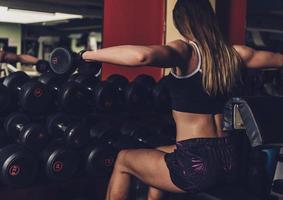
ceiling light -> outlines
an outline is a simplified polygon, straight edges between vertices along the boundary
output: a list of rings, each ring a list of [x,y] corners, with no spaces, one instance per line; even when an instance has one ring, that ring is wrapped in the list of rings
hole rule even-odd
[[[25,10],[13,9],[7,8],[9,7],[4,7],[0,6],[0,22],[16,23],[23,24],[35,23],[46,22],[71,19],[80,18],[84,17],[81,15],[77,15],[62,13],[53,13],[41,12]]]

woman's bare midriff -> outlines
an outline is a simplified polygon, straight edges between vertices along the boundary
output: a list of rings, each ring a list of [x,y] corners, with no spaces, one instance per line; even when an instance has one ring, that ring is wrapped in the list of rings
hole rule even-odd
[[[215,115],[211,114],[202,114],[188,113],[176,111],[173,110],[173,116],[176,123],[176,127],[177,131],[176,141],[180,141],[188,139],[197,138],[210,138],[221,137],[225,136],[223,132],[221,127],[222,115],[220,114]]]

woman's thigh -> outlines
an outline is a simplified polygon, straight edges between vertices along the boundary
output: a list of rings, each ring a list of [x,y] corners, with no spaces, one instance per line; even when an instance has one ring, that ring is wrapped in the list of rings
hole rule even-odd
[[[138,149],[136,150],[124,150],[119,154],[118,158],[118,162],[122,162],[123,167],[125,167],[125,172],[135,176],[145,183],[156,188],[172,192],[185,192],[179,188],[172,183],[168,169],[164,158],[165,152],[157,150],[151,149]]]

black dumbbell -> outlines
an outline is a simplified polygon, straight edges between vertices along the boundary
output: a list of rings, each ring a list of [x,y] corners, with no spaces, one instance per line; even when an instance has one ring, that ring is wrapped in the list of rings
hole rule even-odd
[[[119,98],[118,97],[118,102],[122,109],[126,108],[125,107],[125,93],[127,88],[129,84],[129,80],[125,77],[121,75],[116,74],[109,76],[107,79],[107,81],[114,85],[114,86],[118,92]]]
[[[159,146],[164,145],[173,144],[175,140],[170,140],[166,137],[164,137],[156,132],[156,130],[149,128],[145,124],[135,120],[129,120],[122,125],[121,131],[111,122],[102,122],[97,124],[91,129],[91,133],[92,143],[84,152],[84,160],[87,173],[92,176],[101,176],[105,177],[110,176],[114,166],[115,160],[119,151],[123,149],[144,148],[150,148]]]
[[[118,101],[118,93],[114,85],[109,82],[105,81],[99,81],[99,79],[93,75],[92,74],[88,75],[80,74],[75,80],[75,81],[83,86],[89,91],[89,95],[91,95],[93,100],[94,105],[96,110],[104,112],[115,111],[118,107],[119,106]]]
[[[50,115],[47,119],[47,129],[49,134],[54,138],[64,138],[65,141],[68,146],[75,148],[80,148],[86,146],[89,141],[89,130],[87,126],[78,120],[73,120],[72,118],[65,114],[59,113],[55,113],[57,114]]]
[[[171,109],[171,100],[168,88],[167,89],[167,84],[168,78],[169,77],[165,76],[153,87],[152,91],[153,103],[153,107],[156,111],[161,112],[169,112]]]
[[[19,71],[20,72],[15,72],[6,77],[3,83],[3,85],[4,85],[10,89],[17,98],[20,106],[21,106],[24,111],[34,114],[41,114],[46,112],[50,107],[52,101],[52,97],[47,87],[43,84],[37,81],[32,81],[31,79],[26,73]]]
[[[51,69],[48,61],[42,60],[38,60],[36,64],[35,64],[37,72],[41,73],[42,74],[50,71]]]
[[[75,78],[73,82],[67,83],[63,88],[61,92],[61,97],[60,99],[62,107],[63,106],[68,104],[65,102],[72,102],[71,106],[72,105],[80,103],[81,104],[77,106],[81,108],[80,110],[86,109],[88,111],[112,112],[117,110],[119,106],[118,101],[119,96],[117,91],[113,84],[106,81],[99,82],[101,81],[93,75],[86,75],[80,74]],[[74,100],[79,98],[81,101]]]
[[[24,145],[32,150],[36,151],[39,150],[43,149],[47,144],[49,140],[49,138],[47,132],[43,126],[39,124],[31,122],[30,118],[26,115],[22,113],[12,113],[6,118],[4,123],[4,127],[8,135],[10,136],[20,144]]]
[[[84,74],[90,74],[88,73],[94,74],[98,73],[98,72],[101,68],[101,63],[99,62],[85,62],[81,59],[80,55],[68,50],[60,47],[53,50],[50,55],[50,61],[49,59],[50,66],[53,71],[58,74],[71,74],[77,69],[75,68],[79,68],[79,71]]]
[[[54,140],[48,147],[42,151],[40,155],[42,167],[43,170],[42,173],[43,176],[50,180],[58,181],[62,181],[70,178],[74,176],[78,171],[80,161],[79,154],[74,150],[70,148],[66,145],[65,141],[61,140]]]
[[[109,177],[113,169],[116,157],[118,153],[118,149],[112,144],[120,138],[121,134],[118,128],[114,127],[112,123],[108,121],[104,121],[99,123],[92,127],[90,132],[91,138],[91,144],[85,149],[83,153],[84,163],[85,168],[88,175],[98,177],[96,176]]]
[[[57,95],[62,85],[67,81],[68,77],[64,75],[60,75],[53,73],[55,72],[49,71],[51,72],[47,72],[38,77],[38,81],[48,86],[52,92],[54,97],[57,98]]]
[[[38,162],[34,155],[22,146],[14,144],[9,144],[10,142],[8,138],[1,135],[0,140],[0,180],[3,185],[11,187],[23,187],[31,185],[35,180],[38,174]]]
[[[156,83],[155,79],[152,76],[144,74],[140,74],[142,75],[138,75],[133,81],[138,84],[139,84],[145,88],[149,91],[149,93],[151,92]]]
[[[92,111],[95,105],[93,94],[93,89],[95,86],[99,81],[98,77],[97,79],[93,74],[85,75],[83,75],[79,73],[75,73],[77,74],[73,74],[69,79],[68,82],[63,85],[59,91],[58,100],[60,106],[65,112],[77,114],[83,114],[88,113]]]
[[[147,75],[141,75],[137,77],[136,78],[136,79],[129,84],[126,90],[125,95],[125,100],[128,112],[136,112],[147,111],[151,109],[152,107],[152,90],[155,83],[155,80],[151,77]]]
[[[55,111],[57,107],[57,110],[64,110],[64,106],[60,105],[59,98],[59,92],[66,81],[67,81],[68,77],[64,75],[55,74],[54,72],[50,71],[48,72],[47,72],[38,77],[38,81],[44,84],[48,87],[50,91],[54,101],[50,103],[54,104],[53,105],[53,109],[49,109],[49,113],[54,111],[55,108]],[[75,107],[71,107],[71,109],[68,109],[68,111],[72,112],[72,108],[77,108],[76,107],[75,105]],[[51,105],[50,108],[52,108]]]

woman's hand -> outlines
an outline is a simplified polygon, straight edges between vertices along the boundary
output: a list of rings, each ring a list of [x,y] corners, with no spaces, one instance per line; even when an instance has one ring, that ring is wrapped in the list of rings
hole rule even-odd
[[[5,55],[6,55],[4,51],[0,51],[0,63],[5,62]]]

